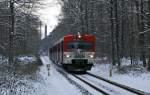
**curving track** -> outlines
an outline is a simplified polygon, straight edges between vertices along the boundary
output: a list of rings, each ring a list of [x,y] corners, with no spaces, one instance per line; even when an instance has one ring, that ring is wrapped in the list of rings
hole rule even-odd
[[[150,95],[150,94],[136,89],[120,84],[109,80],[105,79],[102,77],[97,76],[88,72],[86,74],[82,75],[74,75],[75,77],[82,81],[90,86],[90,85],[94,85],[94,88],[96,88],[96,90],[101,89],[102,92],[105,92],[102,94],[107,95]]]
[[[72,75],[81,81],[88,85],[99,92],[105,95],[110,95],[110,94],[98,87],[94,85],[89,82],[88,82],[85,80],[76,75]]]
[[[99,76],[97,76],[91,73],[87,72],[87,75],[91,76],[98,79],[113,85],[119,87],[128,91],[134,93],[138,95],[150,95],[150,93],[144,92],[137,89],[132,88],[121,84],[115,82],[104,78]]]
[[[80,74],[82,75],[76,74],[70,74],[68,73],[59,66],[57,64],[57,70],[63,74],[68,79],[75,82],[75,83],[80,85],[81,86],[85,89],[87,89],[88,88],[89,92],[93,94],[94,91],[92,91],[94,90],[99,93],[99,94],[95,94],[98,95],[102,95],[100,94],[104,95],[150,95],[150,94],[136,89],[128,87],[129,86],[125,86],[121,84],[119,84],[117,83],[103,78],[95,75],[88,72],[85,74]],[[89,87],[87,87],[88,85]],[[92,90],[90,89],[94,89]]]
[[[85,80],[80,78],[81,77],[77,77],[79,76],[75,74],[70,74],[60,67],[59,65],[55,64],[54,65],[58,71],[59,72],[62,74],[63,74],[63,76],[67,78],[69,81],[74,82],[73,85],[75,83],[76,86],[80,85],[81,87],[80,88],[85,90],[89,92],[90,93],[92,93],[87,95],[92,95],[90,94],[95,95],[110,95],[110,94],[102,90],[101,88],[97,87],[94,85],[90,83]]]

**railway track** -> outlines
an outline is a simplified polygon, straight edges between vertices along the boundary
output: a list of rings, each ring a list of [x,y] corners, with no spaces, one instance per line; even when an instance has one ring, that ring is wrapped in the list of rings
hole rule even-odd
[[[95,90],[96,91],[96,94],[94,94],[94,95],[110,95],[110,94],[104,91],[101,88],[97,87],[94,85],[79,77],[78,77],[78,75],[75,74],[70,74],[65,71],[64,69],[63,69],[59,66],[60,65],[54,64],[55,67],[56,67],[57,70],[58,70],[58,72],[60,72],[61,74],[63,74],[64,77],[66,77],[70,81],[72,82],[72,81],[78,85],[83,86],[84,89],[86,89],[87,91],[93,95],[93,92],[91,92],[87,90],[88,88],[86,87],[89,86],[90,88],[89,88],[91,90],[91,89],[94,89],[92,91]],[[83,84],[82,83],[86,84],[87,86],[83,86]],[[76,80],[77,78],[79,81]],[[82,81],[79,83],[79,81]],[[81,82],[83,82],[81,83]],[[95,93],[95,92],[94,93]]]
[[[88,72],[86,74],[90,76],[98,79],[113,85],[126,90],[127,91],[128,91],[137,95],[150,95],[150,93],[144,92],[137,89],[132,88],[121,84],[115,82],[104,78],[93,74]]]
[[[98,95],[102,95],[100,94],[104,95],[150,95],[150,94],[136,89],[120,84],[109,80],[105,79],[102,77],[97,76],[88,72],[87,73],[82,75],[76,74],[69,74],[59,66],[58,65],[54,65],[57,66],[57,70],[63,74],[68,79],[75,82],[76,83],[82,86],[84,85],[80,83],[77,83],[80,81],[89,86],[91,88],[99,93],[99,94],[95,94]],[[110,84],[106,86],[107,85],[103,85],[103,83],[98,82],[101,81],[108,83],[106,84]],[[118,88],[114,90],[115,89],[111,88],[111,86],[115,86]],[[117,91],[118,89],[123,89],[118,91]],[[76,79],[78,79],[79,81],[76,81]],[[82,87],[85,88],[86,90],[86,87]],[[89,92],[92,93],[94,92]],[[77,78],[75,79],[73,78]]]
[[[110,94],[103,90],[98,87],[97,87],[94,85],[81,78],[76,75],[73,74],[73,76],[77,78],[78,79],[91,87],[97,91],[103,94],[104,95],[110,95]]]
[[[107,83],[101,80],[87,74],[81,75],[76,75],[74,74],[72,75],[78,79],[91,87],[104,95],[144,95],[142,94],[137,94],[130,92],[127,90],[125,90],[119,87],[117,87],[109,83]]]

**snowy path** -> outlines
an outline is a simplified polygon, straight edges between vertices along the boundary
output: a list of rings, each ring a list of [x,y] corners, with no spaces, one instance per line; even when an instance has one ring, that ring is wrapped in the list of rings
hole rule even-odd
[[[42,56],[40,57],[42,62],[44,65],[51,64],[51,62],[47,56]]]
[[[48,57],[44,56],[45,57],[41,57],[42,61],[44,65],[45,66],[43,66],[39,69],[41,69],[40,75],[41,74],[45,81],[44,81],[45,83],[41,89],[45,90],[45,94],[43,95],[82,95],[82,94],[78,88],[73,85],[69,83],[69,81],[65,78],[51,65],[49,72],[49,76],[48,77],[48,72],[46,64],[51,64],[51,62]]]

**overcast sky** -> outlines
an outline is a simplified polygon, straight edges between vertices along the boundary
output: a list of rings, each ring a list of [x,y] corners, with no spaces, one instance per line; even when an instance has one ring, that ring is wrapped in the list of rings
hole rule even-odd
[[[40,16],[42,20],[48,27],[48,34],[57,26],[58,22],[58,16],[60,15],[61,11],[61,6],[58,2],[57,0],[45,0],[46,5],[45,6],[45,7],[39,10],[38,13]],[[42,30],[44,34],[44,29],[42,29]]]

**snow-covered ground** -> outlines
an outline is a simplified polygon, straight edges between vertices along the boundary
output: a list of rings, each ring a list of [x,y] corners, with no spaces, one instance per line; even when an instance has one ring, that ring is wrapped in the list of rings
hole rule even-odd
[[[91,76],[90,76],[86,74],[78,76],[83,79],[84,79],[90,83],[94,84],[94,86],[95,86],[102,89],[102,90],[106,92],[110,95],[138,95],[134,93],[132,93],[119,87],[113,85],[102,80],[100,80]],[[97,95],[99,95],[98,93]]]
[[[44,79],[45,85],[44,84],[41,88],[45,89],[45,94],[43,95],[82,95],[82,94],[78,88],[73,85],[62,75],[51,65],[50,68],[49,75],[48,73],[47,69],[48,71],[47,65],[53,63],[47,58],[49,57],[44,56],[46,57],[42,57],[42,60],[44,64],[45,65],[41,67],[41,71],[40,73]]]
[[[95,79],[89,78],[90,79],[86,78],[88,80],[92,80],[94,85],[95,82],[95,85],[99,85],[103,86],[101,87],[105,89],[107,88],[106,92],[109,88],[110,92],[112,91],[116,92],[115,93],[111,95],[132,95],[133,93],[132,94],[125,91],[119,88],[115,87],[112,89],[111,89],[112,87],[110,86],[106,86],[109,84],[102,82],[99,84],[98,83],[98,79],[97,81],[93,80]],[[95,65],[94,69],[93,67],[91,72],[96,73],[94,74],[98,74],[100,75],[99,71],[100,73],[101,71],[101,75],[103,75],[105,77],[109,78],[109,66],[110,65],[107,64],[103,65]],[[78,95],[82,94],[78,92],[81,92],[75,87],[71,84],[68,84],[68,80],[67,82],[65,78],[66,83],[65,81],[63,85],[67,85],[64,88],[70,88],[69,85],[74,89],[71,89],[75,92],[74,93],[70,93],[72,92],[71,90],[67,92],[66,90],[65,92],[62,88],[62,93],[61,94],[62,95]],[[57,84],[55,83],[56,82],[61,80],[58,80],[59,78],[57,79],[55,79],[56,76],[61,76],[60,78],[65,79],[64,78],[64,76],[60,75],[61,74],[57,72],[53,66],[51,66],[51,68],[52,72],[50,73],[55,72],[56,74],[55,73],[53,77],[54,79],[52,79],[50,78],[51,81],[56,81],[53,83],[53,85],[56,85],[56,87],[56,88],[48,89],[51,90],[52,90],[55,95],[58,95],[56,94],[61,92],[61,91],[56,92],[54,91],[58,88],[61,88],[61,87],[58,87],[57,86]],[[83,83],[77,79],[73,77],[69,74],[66,76],[68,77],[80,84],[82,87],[94,95],[101,95],[89,87],[84,83]],[[43,56],[45,57],[41,57],[41,61],[42,60],[44,65],[47,66],[52,63],[47,56]],[[99,68],[103,68],[103,72],[102,70],[99,70]],[[118,76],[115,77],[119,78],[119,74]],[[43,71],[47,69],[46,68],[44,69],[43,70]],[[60,83],[58,83],[58,85],[59,86],[59,84],[62,84]],[[123,80],[126,81],[126,79]],[[107,70],[108,70],[108,71],[104,71]],[[45,74],[40,74],[43,75]],[[85,76],[87,77],[86,74]],[[48,81],[47,83],[49,83]],[[118,94],[119,93],[121,94]],[[64,94],[63,93],[64,92]]]
[[[54,68],[51,66],[51,62],[48,59],[48,57],[44,57],[44,62],[47,62],[43,65],[35,64],[31,64],[31,62],[25,65],[22,65],[18,64],[14,71],[13,67],[11,70],[9,66],[4,64],[0,64],[0,95],[84,95],[86,94],[82,94],[78,88],[70,83],[67,79]],[[26,59],[26,57],[22,59],[28,60],[28,56]]]
[[[25,64],[33,63],[37,61],[37,58],[35,56],[31,55],[24,55],[20,56],[16,56],[16,61],[23,62]]]
[[[127,71],[124,72],[126,73],[120,73],[116,71],[118,70],[114,69],[112,71],[112,77],[110,77],[110,68],[111,68],[110,64],[95,64],[95,65],[90,72],[91,72],[99,76],[103,76],[103,77],[108,79],[119,83],[122,84],[126,85],[130,87],[138,89],[143,91],[148,92],[150,93],[150,84],[149,86],[150,78],[150,72],[139,69],[141,68],[136,68],[135,70],[128,71],[128,69],[130,70],[130,67],[126,66],[127,69],[128,67]],[[125,60],[124,58],[123,63],[123,65],[129,65],[129,60]]]
[[[22,61],[29,63],[25,65],[17,65],[17,68],[16,66],[15,71],[11,70],[8,66],[4,64],[0,64],[0,95],[87,95],[80,90],[82,89],[80,89],[68,81],[63,75],[58,72],[52,64],[52,63],[47,56],[45,56],[41,57],[43,64],[42,66],[38,64],[32,64],[32,66],[30,61],[35,62],[36,59],[33,57],[19,57],[18,59]],[[129,72],[123,73],[118,73],[114,68],[112,72],[112,77],[109,76],[109,71],[111,66],[108,64],[95,64],[95,65],[90,72],[91,72],[97,75],[102,76],[106,78],[122,84],[124,84],[131,87],[136,88],[143,91],[148,92],[150,93],[150,84],[149,86],[150,78],[150,72],[137,69]],[[130,62],[129,61],[124,59],[123,64],[126,65]],[[81,85],[84,87],[86,87],[86,86],[83,82],[83,84],[77,80],[75,79]],[[90,88],[86,89],[92,93],[94,93],[94,91],[90,90]],[[68,74],[67,76],[70,77],[72,76]],[[94,95],[98,95],[100,94],[96,94]]]
[[[19,55],[21,56],[16,56],[15,59],[16,62],[21,62],[25,64],[33,63],[37,61],[37,58],[35,56],[31,55]],[[3,58],[0,54],[0,64],[3,64],[1,63],[6,64],[8,63],[8,58],[4,57]]]

